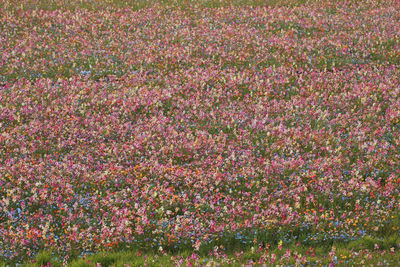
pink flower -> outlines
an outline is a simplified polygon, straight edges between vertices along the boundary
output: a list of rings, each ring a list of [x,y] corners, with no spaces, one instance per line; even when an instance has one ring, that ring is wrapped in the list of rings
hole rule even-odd
[[[273,263],[275,263],[276,259],[276,254],[272,253],[271,256],[270,262]]]
[[[197,239],[194,245],[194,249],[197,251],[199,251],[201,245],[201,241],[198,239]]]

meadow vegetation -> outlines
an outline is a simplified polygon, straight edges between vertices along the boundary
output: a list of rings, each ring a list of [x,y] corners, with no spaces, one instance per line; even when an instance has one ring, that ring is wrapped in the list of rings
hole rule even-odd
[[[133,1],[111,0],[1,0],[0,8],[0,267],[20,263],[30,266],[213,266],[272,265],[309,266],[398,265],[400,260],[400,1],[395,1],[219,0],[141,0]]]

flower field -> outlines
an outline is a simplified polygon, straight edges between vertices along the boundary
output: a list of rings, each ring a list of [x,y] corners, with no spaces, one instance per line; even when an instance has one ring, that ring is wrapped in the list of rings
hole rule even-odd
[[[357,248],[372,253],[397,255],[400,245],[400,1],[238,1],[121,1],[6,0],[0,2],[0,214],[0,260],[12,262],[31,260],[40,251],[50,251],[66,263],[68,258],[114,251],[139,251],[168,256],[173,264],[202,265],[204,254],[223,264],[233,264],[241,258],[240,251],[252,248],[258,256],[254,264],[308,264],[317,247],[327,247],[329,254],[323,259],[330,264],[363,264],[368,258],[339,257],[334,246],[370,240],[370,246]],[[295,246],[311,248],[301,255],[294,250]],[[175,254],[191,252],[185,261]],[[379,262],[388,266],[397,262]]]

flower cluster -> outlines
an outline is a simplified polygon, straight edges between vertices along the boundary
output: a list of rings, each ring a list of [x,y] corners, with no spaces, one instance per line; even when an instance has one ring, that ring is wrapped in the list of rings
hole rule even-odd
[[[348,241],[383,232],[399,233],[400,145],[400,7],[397,2],[384,4],[363,0],[356,6],[348,2],[333,6],[323,1],[316,4],[281,7],[226,6],[219,8],[201,8],[195,5],[187,9],[158,4],[138,11],[123,7],[95,9],[30,9],[0,5],[0,48],[2,52],[0,76],[0,257],[12,258],[31,256],[43,248],[69,252],[89,253],[117,247],[162,248],[167,251],[190,247],[197,251],[225,240],[243,245],[250,244],[254,238],[314,244],[338,240]],[[289,251],[284,258],[294,257]]]

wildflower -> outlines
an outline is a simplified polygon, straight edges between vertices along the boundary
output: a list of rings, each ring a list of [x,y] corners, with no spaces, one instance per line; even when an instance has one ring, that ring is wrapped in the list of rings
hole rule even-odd
[[[278,249],[281,250],[282,248],[283,242],[281,239],[278,244]]]
[[[275,263],[276,259],[276,254],[272,253],[274,254],[271,254],[271,258],[270,261],[271,263]]]
[[[194,249],[197,251],[199,251],[201,245],[201,241],[200,240],[196,240],[195,244],[194,245]]]

